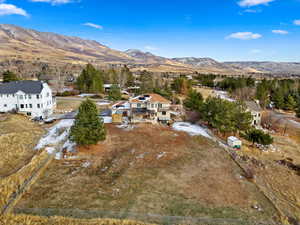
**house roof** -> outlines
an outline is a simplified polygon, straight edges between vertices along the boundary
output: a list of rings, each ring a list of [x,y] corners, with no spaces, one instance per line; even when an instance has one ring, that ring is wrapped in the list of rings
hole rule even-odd
[[[245,103],[248,108],[252,111],[258,112],[262,111],[262,110],[259,104],[253,101],[246,101]]]
[[[15,81],[13,82],[12,82],[0,84],[0,94],[14,94],[18,92],[19,91],[21,91],[27,94],[40,94],[43,88],[43,82],[39,81]]]
[[[155,103],[153,102],[166,103],[170,103],[170,101],[160,95],[154,93],[150,93],[148,94],[144,94],[136,97],[130,100],[130,103],[134,103],[147,102],[151,102]],[[150,97],[146,97],[145,100],[140,100],[141,97],[145,97],[143,96],[148,96]]]

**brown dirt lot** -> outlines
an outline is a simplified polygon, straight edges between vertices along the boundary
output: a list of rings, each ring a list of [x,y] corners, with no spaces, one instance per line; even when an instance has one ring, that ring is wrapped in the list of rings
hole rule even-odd
[[[12,173],[20,168],[27,163],[36,152],[33,149],[44,132],[42,127],[36,123],[29,121],[26,117],[19,115],[6,115],[5,117],[6,119],[0,121],[0,176],[6,176]]]
[[[167,127],[148,125],[139,125],[132,130],[126,130],[118,128],[113,125],[107,125],[108,135],[106,142],[93,146],[88,149],[83,148],[79,149],[78,158],[55,161],[46,172],[18,204],[17,208],[60,208],[71,209],[78,208],[84,210],[96,209],[100,211],[115,211],[127,213],[134,212],[145,214],[150,213],[154,214],[199,217],[222,218],[236,218],[268,221],[276,214],[275,210],[253,184],[241,177],[242,171],[222,150],[209,140],[201,137],[191,137],[185,133],[174,131]],[[252,206],[258,204],[263,208],[262,213],[252,208]]]

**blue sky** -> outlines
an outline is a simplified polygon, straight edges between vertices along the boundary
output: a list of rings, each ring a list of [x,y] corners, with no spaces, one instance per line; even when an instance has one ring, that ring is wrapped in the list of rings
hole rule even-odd
[[[200,57],[211,57],[220,61],[245,60],[300,61],[300,0],[0,0],[0,23],[13,24],[42,31],[46,31],[81,37],[87,39],[93,39],[114,49],[123,50],[133,48],[151,52],[155,54],[167,57],[183,57],[187,56]]]

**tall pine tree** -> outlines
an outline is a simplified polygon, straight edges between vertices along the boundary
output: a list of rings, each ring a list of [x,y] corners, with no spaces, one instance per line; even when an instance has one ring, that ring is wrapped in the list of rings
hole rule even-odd
[[[71,127],[70,138],[70,139],[76,143],[80,146],[84,146],[89,145],[96,144],[100,141],[101,141],[105,140],[106,136],[106,130],[103,123],[98,114],[98,111],[96,106],[95,103],[88,99],[81,103],[81,104],[79,108],[79,111],[76,117],[74,125]]]

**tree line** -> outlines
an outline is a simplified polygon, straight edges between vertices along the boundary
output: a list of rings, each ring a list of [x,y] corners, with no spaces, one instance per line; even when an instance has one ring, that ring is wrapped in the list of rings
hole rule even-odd
[[[215,129],[223,135],[234,134],[234,135],[239,134],[246,138],[254,143],[258,143],[266,145],[272,144],[273,140],[271,136],[261,131],[256,129],[251,126],[253,118],[251,114],[247,109],[243,102],[232,102],[218,98],[214,97],[209,97],[204,101],[202,94],[194,90],[190,90],[188,96],[184,102],[184,106],[189,110],[198,112],[201,120],[207,124],[211,128]]]

